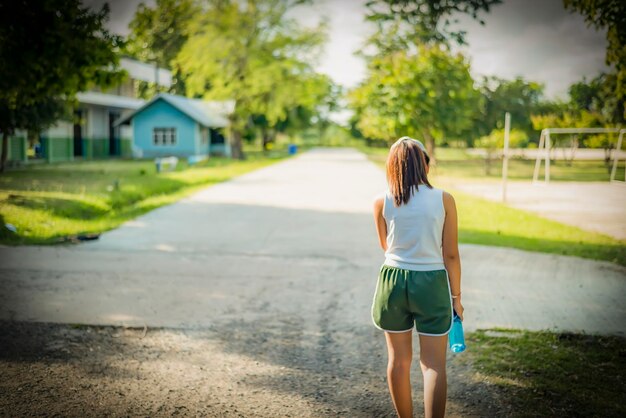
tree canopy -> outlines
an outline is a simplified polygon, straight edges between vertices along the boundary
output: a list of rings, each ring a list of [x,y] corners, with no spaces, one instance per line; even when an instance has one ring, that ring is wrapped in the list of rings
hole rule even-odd
[[[626,116],[626,108],[623,103],[626,99],[626,3],[622,0],[564,0],[564,4],[567,9],[581,13],[589,25],[598,29],[602,28],[607,30],[607,38],[608,44],[606,54],[606,63],[615,67],[614,93],[617,98],[622,104],[621,112]]]
[[[93,85],[108,86],[120,80],[123,74],[116,70],[118,59],[117,51],[122,39],[109,33],[104,27],[109,11],[107,4],[95,12],[82,5],[79,0],[41,0],[35,3],[24,0],[0,3],[0,131],[3,135],[1,165],[2,170],[6,159],[8,138],[16,129],[36,131],[45,129],[61,117],[73,102],[76,93],[87,89]]]
[[[440,142],[446,137],[454,137],[471,127],[473,111],[479,106],[480,95],[469,72],[469,65],[462,54],[453,55],[443,47],[422,45],[415,53],[401,51],[373,59],[370,64],[368,79],[351,93],[351,104],[359,116],[357,126],[365,136],[390,141],[400,136],[407,135],[425,139],[429,153],[434,157],[435,141]]]
[[[201,12],[201,8],[196,0],[157,0],[154,7],[149,7],[142,3],[138,9],[129,25],[130,33],[125,46],[125,52],[141,61],[155,63],[160,67],[170,69],[173,74],[173,85],[171,89],[173,93],[185,95],[184,78],[180,68],[172,63],[189,37],[189,26],[194,16]],[[143,85],[140,94],[144,96],[150,96],[156,92],[158,86]]]
[[[501,3],[501,0],[369,0],[366,4],[369,11],[367,19],[377,24],[377,31],[370,39],[368,43],[376,48],[378,54],[399,50],[411,49],[414,45],[425,44],[448,44],[451,40],[461,44],[465,43],[465,31],[454,27],[460,15],[469,15],[478,20],[480,12],[488,12],[492,5]]]
[[[238,1],[225,0],[210,3],[191,22],[189,38],[174,61],[186,75],[187,94],[217,100],[236,100],[236,107],[231,119],[233,157],[242,158],[241,134],[253,115],[263,115],[269,125],[273,125],[286,118],[289,110],[298,106],[310,107],[315,105],[328,89],[329,78],[317,75],[311,65],[316,59],[325,40],[325,22],[314,28],[302,28],[286,14],[302,1],[274,0],[251,1],[241,5]]]
[[[483,106],[478,119],[475,134],[479,136],[486,135],[494,129],[502,129],[504,125],[504,115],[507,111],[511,114],[512,128],[522,129],[528,136],[532,136],[534,130],[531,119],[531,115],[538,112],[543,96],[543,85],[518,77],[512,80],[508,80],[496,77],[484,77],[479,88],[484,98]]]

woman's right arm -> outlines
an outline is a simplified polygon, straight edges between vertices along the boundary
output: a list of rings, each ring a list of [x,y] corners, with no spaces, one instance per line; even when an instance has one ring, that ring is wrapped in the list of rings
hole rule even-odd
[[[458,221],[455,201],[452,195],[444,191],[443,194],[443,201],[445,212],[445,217],[443,230],[442,249],[444,264],[447,271],[450,282],[450,287],[452,295],[459,295],[459,297],[453,299],[453,307],[459,316],[463,321],[463,307],[461,303],[461,266],[458,245]]]
[[[387,249],[387,244],[386,240],[387,232],[387,227],[385,218],[383,216],[384,201],[384,197],[379,197],[374,200],[374,218],[378,239],[381,247],[385,252]]]

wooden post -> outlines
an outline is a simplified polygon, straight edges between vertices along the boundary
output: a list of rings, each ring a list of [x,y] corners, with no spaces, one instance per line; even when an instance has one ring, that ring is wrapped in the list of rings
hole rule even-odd
[[[508,168],[508,155],[510,135],[510,113],[506,111],[505,116],[504,144],[503,151],[503,157],[502,180],[502,202],[505,203],[506,201],[506,191]]]

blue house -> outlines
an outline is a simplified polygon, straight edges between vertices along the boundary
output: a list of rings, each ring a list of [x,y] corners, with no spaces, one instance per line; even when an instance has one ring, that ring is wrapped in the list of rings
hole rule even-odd
[[[130,124],[133,134],[133,156],[138,157],[159,157],[166,156],[189,157],[204,157],[215,154],[230,155],[230,149],[224,130],[229,125],[228,116],[234,109],[234,101],[214,102],[187,98],[182,96],[160,93],[133,112],[124,116],[118,121],[116,125]]]

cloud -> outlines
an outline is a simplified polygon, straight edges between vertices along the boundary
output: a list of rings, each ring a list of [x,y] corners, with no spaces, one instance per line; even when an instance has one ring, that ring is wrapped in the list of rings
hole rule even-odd
[[[459,25],[467,30],[469,47],[461,48],[471,57],[472,71],[475,75],[494,75],[506,78],[521,76],[527,79],[544,83],[548,97],[564,97],[570,84],[580,80],[583,76],[592,77],[607,69],[604,60],[606,45],[606,34],[587,27],[582,16],[565,10],[560,0],[509,0],[493,8],[490,14],[484,17],[485,26],[464,17],[460,21]]]

